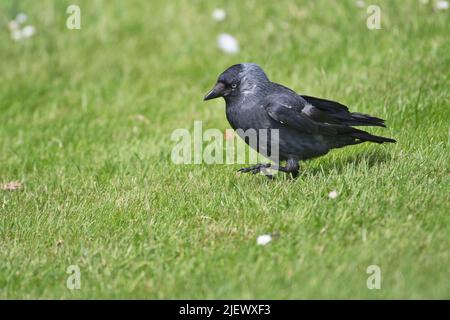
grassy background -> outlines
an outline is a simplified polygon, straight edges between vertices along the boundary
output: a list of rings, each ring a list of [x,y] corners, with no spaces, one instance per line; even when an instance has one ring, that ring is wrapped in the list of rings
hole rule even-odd
[[[431,5],[421,5],[416,1],[377,1],[382,11],[382,30],[367,30],[365,8],[358,8],[353,1],[127,1],[1,1],[0,9],[0,183],[18,180],[24,184],[21,191],[0,191],[0,298],[450,298],[449,118],[450,114],[450,20],[448,11],[436,12]],[[389,128],[370,131],[398,139],[398,144],[382,146],[366,144],[333,151],[324,157],[302,164],[302,176],[295,181],[234,174],[240,165],[175,165],[170,162],[171,132],[177,128],[192,128],[194,120],[202,120],[205,128],[228,128],[223,101],[202,102],[203,95],[210,89],[219,73],[232,64],[245,61],[259,62],[273,81],[283,83],[299,92],[339,100],[355,110],[386,118]],[[18,43],[11,40],[6,23],[22,10],[37,29],[36,36]],[[215,47],[219,32],[231,33],[240,41],[241,53],[230,57]],[[66,7],[74,2],[82,6],[82,30],[65,29]],[[366,268],[375,263],[382,271],[382,290],[368,290]],[[81,268],[81,290],[66,289],[67,266],[75,264]],[[228,18],[219,24],[211,19],[211,11],[218,6],[227,10]],[[278,236],[265,247],[255,245],[257,235],[276,232]],[[335,189],[340,193],[337,199],[328,199],[328,192]]]

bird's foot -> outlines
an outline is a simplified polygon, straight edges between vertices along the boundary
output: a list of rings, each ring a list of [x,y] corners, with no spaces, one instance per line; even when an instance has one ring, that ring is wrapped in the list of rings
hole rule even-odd
[[[292,158],[291,158],[287,160],[286,167],[280,167],[279,170],[284,172],[290,175],[292,179],[294,179],[298,177],[299,173],[299,167],[298,160],[296,160]]]
[[[299,173],[299,166],[297,161],[293,159],[288,159],[286,167],[280,167],[276,165],[274,167],[271,163],[263,164],[258,164],[250,167],[242,168],[237,171],[239,173],[246,173],[250,172],[253,174],[263,173],[267,178],[272,179],[275,177],[270,173],[268,169],[271,169],[287,173],[294,179],[298,177]]]
[[[258,164],[253,166],[239,169],[237,172],[240,173],[246,173],[251,172],[252,174],[256,174],[261,172],[265,173],[267,171],[264,169],[270,168],[271,164]]]

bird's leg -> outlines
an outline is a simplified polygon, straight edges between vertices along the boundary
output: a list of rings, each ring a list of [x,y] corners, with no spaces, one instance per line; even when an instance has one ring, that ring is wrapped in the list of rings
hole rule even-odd
[[[238,172],[243,173],[251,172],[252,174],[256,174],[264,170],[265,169],[270,167],[272,165],[269,163],[265,163],[267,164],[257,164],[253,166],[239,169]]]
[[[273,166],[273,165],[269,163],[263,164],[259,164],[249,167],[239,169],[238,172],[242,172],[244,173],[251,172],[252,174],[256,174],[262,172],[269,178],[273,178],[273,176],[269,174],[265,173],[267,168],[268,169],[274,169],[282,172],[289,173],[291,174],[292,178],[296,178],[298,176],[299,172],[299,166],[298,162],[294,159],[290,158],[291,159],[288,159],[285,167],[277,166]]]
[[[299,164],[297,160],[290,158],[287,161],[286,166],[284,167],[279,167],[278,170],[286,173],[290,173],[293,179],[294,177],[294,179],[298,176],[299,172]]]

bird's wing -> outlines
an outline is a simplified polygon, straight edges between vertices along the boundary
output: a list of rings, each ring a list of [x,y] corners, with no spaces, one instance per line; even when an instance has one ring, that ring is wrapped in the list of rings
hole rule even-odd
[[[349,110],[346,106],[334,101],[319,98],[310,96],[302,95],[301,97],[306,100],[309,104],[313,105],[322,110],[328,113],[337,114],[341,114],[345,115],[349,114]]]
[[[317,133],[328,135],[336,135],[341,133],[352,132],[353,128],[343,124],[337,119],[331,116],[327,113],[312,105],[303,99],[287,95],[273,95],[266,98],[265,104],[265,108],[269,116],[276,121],[282,124],[303,132],[312,134]]]
[[[355,112],[351,113],[346,106],[334,101],[323,99],[318,98],[310,96],[302,95],[301,97],[309,104],[326,114],[335,121],[334,123],[338,124],[342,124],[352,126],[378,126],[385,127],[384,120],[379,118]]]

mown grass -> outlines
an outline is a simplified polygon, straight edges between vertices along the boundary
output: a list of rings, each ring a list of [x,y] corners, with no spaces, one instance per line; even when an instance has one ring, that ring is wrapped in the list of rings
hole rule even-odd
[[[238,1],[232,2],[196,1],[77,1],[82,11],[82,30],[65,29],[66,7],[74,1],[6,1],[0,3],[0,184],[17,180],[23,183],[22,191],[0,191],[0,298],[10,298],[450,298],[449,111],[450,25],[448,11],[436,11],[415,1],[378,1],[382,11],[382,30],[369,31],[366,27],[366,12],[351,1]],[[271,181],[259,176],[234,175],[239,165],[174,165],[170,159],[173,129],[192,128],[194,120],[202,120],[204,128],[228,129],[222,100],[203,104],[202,97],[227,66],[244,61],[258,62],[272,79],[303,93],[334,99],[349,105],[354,110],[386,118],[389,128],[370,131],[398,139],[397,145],[361,145],[334,151],[326,156],[302,164],[302,175],[295,181],[281,178]],[[38,33],[27,41],[13,42],[6,25],[17,11],[25,11]],[[230,57],[216,48],[216,35],[228,31],[240,41],[241,53]],[[368,265],[379,265],[382,272],[382,290],[368,290],[366,284]],[[78,265],[81,271],[81,290],[66,289],[67,266]],[[229,14],[222,24],[211,20],[211,10],[223,6]],[[278,234],[268,246],[256,246],[256,236],[267,233]],[[338,190],[339,196],[334,200],[327,198],[330,190]]]

